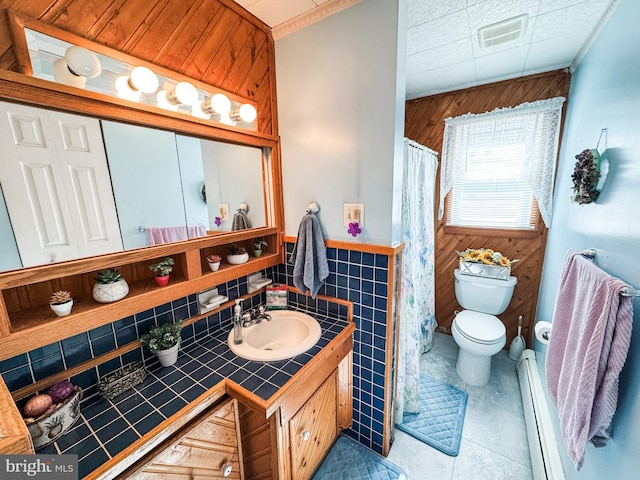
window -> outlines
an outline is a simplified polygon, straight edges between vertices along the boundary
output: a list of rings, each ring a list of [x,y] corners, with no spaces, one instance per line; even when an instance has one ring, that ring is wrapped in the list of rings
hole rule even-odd
[[[447,200],[446,225],[485,228],[534,230],[536,226],[538,208],[546,225],[550,225],[552,191],[559,136],[561,110],[564,98],[558,97],[553,99],[523,104],[514,108],[496,110],[485,114],[470,114],[446,120],[442,162],[439,219],[443,217],[445,196]]]

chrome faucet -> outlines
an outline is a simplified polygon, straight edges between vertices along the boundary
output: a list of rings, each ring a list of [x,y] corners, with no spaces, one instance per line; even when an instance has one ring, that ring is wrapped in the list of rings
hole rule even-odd
[[[242,326],[246,328],[247,327],[257,324],[264,320],[271,321],[271,316],[266,313],[266,308],[262,305],[257,308],[255,308],[246,313],[242,317]]]

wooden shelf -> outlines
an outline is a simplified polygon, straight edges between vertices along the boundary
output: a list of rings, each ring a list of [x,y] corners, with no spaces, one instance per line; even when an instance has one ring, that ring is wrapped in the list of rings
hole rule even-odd
[[[107,255],[69,262],[57,266],[45,266],[0,274],[0,361],[121,319],[148,309],[281,263],[283,258],[281,236],[274,227],[234,233],[228,236],[212,236],[169,245]],[[95,273],[110,266],[118,267],[123,273],[129,284],[129,292],[126,297],[116,302],[104,304],[95,301],[91,295]],[[251,256],[248,262],[237,266],[223,263],[217,272],[210,271],[205,257],[212,253],[226,251],[230,243],[250,245],[257,238],[267,238],[270,250],[257,257]],[[57,317],[48,306],[48,298],[51,292],[61,288],[70,289],[75,297],[71,314],[65,317]],[[164,256],[172,256],[176,263],[168,285],[162,288],[157,285],[147,266],[153,261]]]

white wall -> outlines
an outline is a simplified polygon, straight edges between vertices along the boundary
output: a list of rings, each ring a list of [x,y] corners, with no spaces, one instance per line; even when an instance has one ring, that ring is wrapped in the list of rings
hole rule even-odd
[[[282,148],[285,234],[296,235],[299,223],[310,201],[316,200],[321,206],[319,217],[325,238],[386,245],[392,244],[399,237],[397,222],[394,229],[394,215],[399,213],[398,205],[394,209],[394,192],[399,186],[394,180],[394,161],[401,160],[404,111],[406,44],[406,0],[367,0],[276,41],[275,45],[279,128]],[[365,224],[363,233],[354,239],[343,225],[343,203],[365,203]]]

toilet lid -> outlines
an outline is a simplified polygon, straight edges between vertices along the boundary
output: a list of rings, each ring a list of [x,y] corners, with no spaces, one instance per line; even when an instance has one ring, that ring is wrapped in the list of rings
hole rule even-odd
[[[506,333],[506,329],[504,325],[496,316],[468,310],[463,310],[454,318],[459,332],[471,339],[474,339],[484,343],[492,343],[501,339]]]

